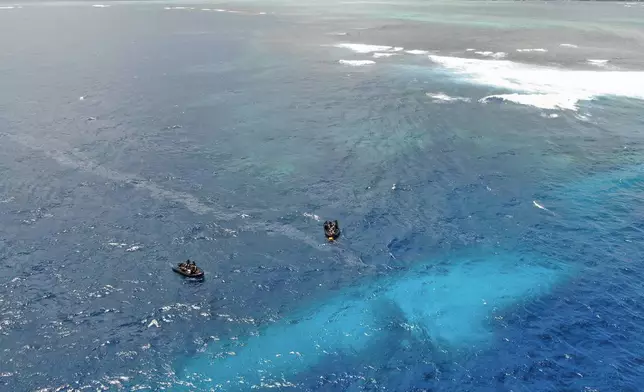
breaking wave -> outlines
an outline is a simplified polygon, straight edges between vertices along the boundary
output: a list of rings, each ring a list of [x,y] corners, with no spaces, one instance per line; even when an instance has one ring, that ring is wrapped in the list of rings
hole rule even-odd
[[[606,66],[609,61],[610,60],[598,59],[588,59],[587,62],[588,64],[596,66],[602,67]]]
[[[389,46],[376,45],[360,44],[343,43],[334,45],[335,47],[340,48],[348,49],[354,51],[354,52],[363,54],[375,52],[385,52],[393,49],[393,47]]]
[[[546,49],[540,48],[536,48],[534,49],[516,49],[517,52],[540,52],[544,53],[549,51]]]
[[[489,57],[496,59],[501,59],[506,57],[508,53],[502,52],[480,51],[475,51],[474,53],[482,56]]]
[[[644,99],[644,72],[638,71],[606,71],[572,70],[524,64],[505,60],[486,60],[430,55],[429,59],[434,63],[443,68],[450,71],[454,76],[470,83],[495,87],[516,92],[521,94],[509,94],[495,95],[483,98],[485,102],[492,100],[501,100],[544,108],[554,108],[575,110],[579,101],[584,100],[590,100],[598,96],[616,96],[639,99]]]
[[[426,96],[432,98],[433,102],[437,103],[446,102],[444,103],[451,102],[470,102],[471,100],[470,98],[464,97],[453,97],[441,92],[437,93],[426,93]]]
[[[377,52],[373,54],[373,57],[376,58],[389,57],[398,55],[395,53],[383,53]]]
[[[533,106],[543,109],[552,109],[550,110],[561,109],[577,111],[578,98],[574,96],[567,96],[559,94],[515,94],[504,94],[487,96],[479,100],[479,102],[484,103],[499,101],[505,101],[523,105]]]
[[[334,47],[347,49],[351,50],[356,53],[364,54],[376,52],[398,52],[403,50],[403,47],[397,47],[382,45],[374,45],[355,43],[342,43],[333,45]]]
[[[355,66],[362,66],[371,65],[375,64],[375,62],[371,60],[339,60],[339,63],[344,65]]]

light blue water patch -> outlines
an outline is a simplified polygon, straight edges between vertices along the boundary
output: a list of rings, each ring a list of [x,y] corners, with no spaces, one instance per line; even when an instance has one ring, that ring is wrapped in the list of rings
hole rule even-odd
[[[615,196],[621,193],[644,188],[644,165],[631,165],[612,171],[604,172],[587,177],[580,181],[573,183],[571,187],[567,187],[562,194],[577,198],[600,197]]]
[[[495,312],[517,303],[548,292],[567,275],[567,268],[535,255],[501,253],[487,256],[471,256],[445,262],[438,260],[422,264],[403,275],[387,278],[347,290],[323,303],[314,305],[301,312],[267,327],[256,336],[251,337],[241,346],[234,349],[224,344],[211,347],[209,353],[189,360],[180,367],[179,374],[191,388],[207,389],[215,387],[224,389],[287,385],[290,377],[307,370],[333,356],[351,356],[363,352],[391,336],[403,326],[419,341],[459,349],[483,345],[491,341],[493,334],[490,323]]]
[[[639,214],[639,210],[636,206],[644,202],[644,165],[630,165],[615,170],[603,171],[562,185],[554,192],[543,198],[548,203],[552,203],[559,212],[567,217],[594,221],[601,217],[601,227],[606,228],[612,227],[617,222],[620,226],[640,219],[632,219],[632,214]]]

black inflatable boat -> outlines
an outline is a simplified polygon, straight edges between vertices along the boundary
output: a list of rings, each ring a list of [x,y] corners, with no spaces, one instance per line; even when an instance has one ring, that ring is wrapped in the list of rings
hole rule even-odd
[[[200,268],[193,265],[192,269],[188,269],[185,263],[180,263],[176,267],[172,267],[173,271],[186,277],[195,278],[201,278],[204,276],[204,272]]]
[[[334,221],[326,221],[324,224],[324,232],[326,237],[329,241],[333,241],[340,237],[341,232],[339,226],[338,221],[336,220]]]

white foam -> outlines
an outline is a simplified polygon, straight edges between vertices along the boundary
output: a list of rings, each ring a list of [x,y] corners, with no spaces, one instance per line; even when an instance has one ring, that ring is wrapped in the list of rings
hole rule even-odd
[[[310,213],[305,213],[307,212],[303,213],[303,216],[307,217],[319,222],[321,219],[318,215]]]
[[[98,4],[94,4],[96,5],[92,5],[92,7],[97,8],[106,8],[110,7],[110,5]]]
[[[336,36],[345,36],[349,34],[346,32],[330,32],[332,33],[327,33],[327,35]]]
[[[0,6],[0,10],[6,10],[15,9],[15,7],[13,6]]]
[[[507,101],[523,105],[533,106],[543,109],[564,109],[576,111],[578,109],[577,104],[580,99],[576,96],[568,96],[560,94],[515,94],[504,94],[487,96],[479,100],[479,102],[484,103],[497,100],[502,101]]]
[[[541,117],[546,118],[554,119],[559,117],[559,115],[555,113],[548,114],[544,113],[541,113]]]
[[[471,52],[476,50],[477,49],[471,48],[467,48],[466,51]]]
[[[355,66],[362,66],[371,65],[375,64],[375,62],[371,60],[339,60],[339,63],[344,65]]]
[[[536,48],[534,49],[516,49],[517,52],[540,52],[544,53],[549,51],[546,49],[540,48]]]
[[[398,55],[395,53],[382,53],[378,52],[373,54],[373,57],[376,58],[389,57]]]
[[[425,50],[407,50],[406,53],[415,55],[419,55],[428,54],[429,52]]]
[[[494,96],[494,98],[544,108],[565,108],[573,110],[577,107],[571,103],[583,100],[588,100],[598,96],[617,96],[640,99],[644,99],[644,72],[638,71],[606,71],[572,70],[531,65],[504,60],[485,60],[429,55],[429,59],[436,64],[452,72],[457,77],[474,84],[491,86],[516,92],[522,94],[505,94]],[[492,99],[486,96],[485,101]]]
[[[335,47],[349,49],[357,53],[365,54],[375,52],[384,52],[389,51],[393,49],[393,47],[389,46],[378,45],[358,44],[344,43],[334,45]]]
[[[563,43],[559,45],[560,47],[577,48],[578,48],[578,46],[574,44]]]
[[[502,52],[480,51],[475,51],[474,53],[482,56],[489,57],[497,59],[501,59],[506,57],[508,53]]]
[[[441,92],[437,93],[426,93],[427,96],[433,99],[433,101],[437,103],[442,102],[470,102],[471,100],[470,98],[464,97],[455,97],[449,96]]]
[[[609,61],[610,60],[598,59],[587,59],[587,63],[591,64],[592,65],[602,67],[606,66]]]
[[[575,116],[578,120],[586,122],[589,122],[590,120],[589,115],[587,114],[576,114]]]

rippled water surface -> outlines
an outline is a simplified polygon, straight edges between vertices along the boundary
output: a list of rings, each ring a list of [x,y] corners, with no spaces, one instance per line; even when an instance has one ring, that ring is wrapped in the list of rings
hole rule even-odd
[[[176,391],[245,390],[361,391],[638,391],[644,383],[641,243],[644,200],[644,102],[644,6],[612,3],[354,2],[243,2],[198,4],[184,2],[32,3],[0,5],[0,388],[9,391],[160,390]],[[189,257],[207,272],[202,282],[185,280],[170,268]],[[322,222],[338,218],[344,235],[333,245],[324,241]]]

